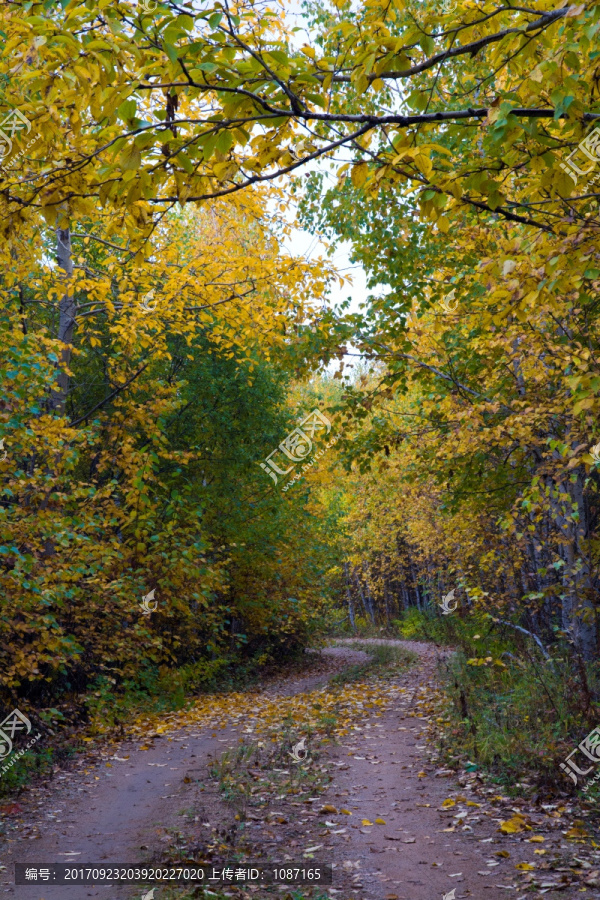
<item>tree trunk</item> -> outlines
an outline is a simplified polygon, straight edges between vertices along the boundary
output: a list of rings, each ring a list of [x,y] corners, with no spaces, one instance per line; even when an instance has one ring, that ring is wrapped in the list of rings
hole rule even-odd
[[[583,494],[585,474],[577,470],[571,474],[576,476],[576,480],[563,483],[551,483],[549,493],[554,511],[554,518],[561,533],[562,543],[560,554],[565,564],[563,571],[564,596],[562,606],[562,628],[571,634],[575,647],[585,660],[592,660],[596,657],[597,645],[597,627],[594,604],[592,598],[592,583],[589,562],[587,557],[588,513]],[[560,494],[566,494],[570,501],[566,508]],[[577,510],[577,521],[573,515],[573,510]]]
[[[346,561],[344,564],[344,570],[346,582],[346,592],[348,605],[349,617],[352,629],[356,632],[355,616],[354,603],[351,590],[350,581],[349,565]]]
[[[71,248],[70,229],[56,228],[57,242],[57,262],[65,274],[65,289],[59,305],[59,319],[58,338],[62,345],[56,386],[51,393],[50,409],[60,415],[64,415],[69,388],[70,378],[68,370],[72,354],[72,344],[75,327],[77,311],[77,305],[74,295],[72,285],[73,266]]]
[[[357,587],[366,616],[371,619],[372,623],[374,624],[373,618],[368,606],[366,600],[362,585],[359,578],[358,573],[354,569],[354,576]]]
[[[365,568],[364,563],[362,567],[365,581],[366,597],[367,600],[370,618],[372,623],[375,624],[375,611],[373,598],[369,582],[369,571],[365,572]]]

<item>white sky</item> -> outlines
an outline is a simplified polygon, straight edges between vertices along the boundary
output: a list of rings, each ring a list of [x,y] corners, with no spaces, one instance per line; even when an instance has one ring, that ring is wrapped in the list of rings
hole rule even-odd
[[[330,304],[337,306],[343,301],[350,297],[352,301],[350,311],[357,312],[359,308],[359,304],[365,301],[368,291],[366,283],[366,276],[362,265],[350,262],[351,243],[347,241],[336,241],[333,245],[333,252],[328,258],[335,268],[345,278],[351,276],[352,284],[345,284],[341,288],[337,279],[332,285],[329,298]],[[320,255],[327,258],[327,247],[316,237],[306,230],[295,228],[292,237],[284,244],[289,253],[296,256],[302,255],[307,259],[315,259]]]
[[[366,276],[362,266],[350,262],[351,241],[335,241],[333,254],[328,259],[344,277],[351,276],[352,284],[345,284],[341,289],[337,281],[332,286],[330,293],[330,303],[335,306],[351,296],[352,300],[350,312],[358,312],[359,304],[365,301],[368,291],[366,284]],[[286,248],[292,255],[302,255],[309,259],[315,258],[321,255],[326,256],[327,249],[324,244],[307,231],[302,229],[295,229],[292,239],[286,243]],[[285,11],[286,17],[291,27],[305,28],[306,24],[301,7],[302,0],[279,0]],[[330,167],[330,160],[314,161],[300,171],[320,171],[326,173],[326,180],[331,180],[333,176]],[[309,41],[309,32],[297,32],[297,45],[299,46]]]

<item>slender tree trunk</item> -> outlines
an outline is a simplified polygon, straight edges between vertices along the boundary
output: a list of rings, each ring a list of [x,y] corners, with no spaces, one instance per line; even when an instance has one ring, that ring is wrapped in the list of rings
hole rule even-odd
[[[58,374],[56,386],[52,392],[50,400],[50,409],[64,416],[70,381],[68,370],[72,354],[72,344],[76,321],[77,309],[77,304],[74,296],[72,283],[73,267],[70,234],[70,229],[56,228],[57,242],[57,258],[58,264],[65,274],[64,283],[65,287],[63,295],[59,305],[59,316],[58,339],[62,342],[61,357],[58,367]]]
[[[373,618],[368,606],[360,579],[355,568],[354,572],[354,576],[357,587],[366,616],[371,619],[373,624]]]
[[[349,617],[352,629],[356,631],[354,603],[351,589],[350,580],[349,565],[346,561],[344,564],[344,569],[346,584],[346,591],[348,606]]]
[[[370,587],[369,578],[370,574],[368,568],[365,573],[365,567],[363,562],[362,570],[363,568],[363,575],[365,582],[366,597],[368,605],[370,618],[372,623],[375,624],[375,614],[374,603],[372,593]]]
[[[564,593],[562,607],[562,625],[565,631],[570,632],[577,650],[587,661],[595,659],[597,650],[597,627],[594,603],[592,599],[592,585],[587,546],[588,526],[588,514],[583,492],[585,474],[577,471],[575,480],[564,483],[552,483],[550,487],[550,495],[553,506],[555,520],[561,533],[561,556],[565,564],[563,571],[563,583]],[[569,498],[567,509],[560,497],[565,493]],[[574,508],[577,512],[577,521],[572,514]]]
[[[391,620],[388,589],[387,580],[384,574],[383,581],[383,590],[384,600],[386,619],[386,624],[388,628]]]
[[[419,611],[423,610],[422,609],[421,597],[420,595],[417,574],[414,567],[413,563],[411,561],[410,565],[410,569],[413,582],[416,599],[416,605]]]

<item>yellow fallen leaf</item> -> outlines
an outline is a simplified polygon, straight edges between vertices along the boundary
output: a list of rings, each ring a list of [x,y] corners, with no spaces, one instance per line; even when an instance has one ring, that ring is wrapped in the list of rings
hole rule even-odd
[[[494,855],[498,857],[507,858],[511,857],[509,852],[505,850],[500,850],[502,851],[496,851]]]
[[[544,849],[536,849],[535,851],[534,849],[534,854],[539,855],[545,855],[547,851]]]
[[[426,777],[426,772],[422,771],[420,772],[419,772],[417,776],[418,778],[422,778]]]
[[[545,839],[543,836],[539,835],[534,835],[536,836],[532,836],[529,840],[529,842],[539,843],[543,843]]]
[[[499,830],[504,834],[513,834],[518,833],[524,830],[528,827],[524,818],[518,814],[508,820],[502,821]]]
[[[573,827],[566,832],[566,837],[572,839],[581,838],[587,836],[587,833],[580,823],[576,823]]]
[[[326,804],[321,807],[320,813],[326,813],[337,814],[338,812],[337,808],[335,806],[328,804]]]
[[[515,868],[521,870],[527,871],[534,870],[535,866],[531,864],[524,862],[522,862],[515,865]]]
[[[473,801],[467,801],[466,804],[469,807],[473,807],[480,808],[481,806],[482,805]]]
[[[373,823],[367,819],[363,819],[362,821],[362,825],[365,826],[370,826],[374,824],[375,823]]]
[[[381,825],[385,825],[386,823],[384,819],[379,817],[375,819],[375,823]]]
[[[450,808],[456,805],[454,800],[451,798],[447,798],[442,802],[441,807],[445,809]]]
[[[341,808],[340,811],[340,813],[351,816],[353,813],[347,809],[343,808]]]

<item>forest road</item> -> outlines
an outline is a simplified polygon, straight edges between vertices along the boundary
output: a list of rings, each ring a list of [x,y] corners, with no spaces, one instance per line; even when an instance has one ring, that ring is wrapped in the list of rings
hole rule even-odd
[[[549,867],[543,854],[558,856],[565,843],[555,821],[536,808],[527,832],[506,835],[499,832],[499,823],[513,815],[508,798],[495,797],[496,789],[482,784],[476,772],[458,776],[435,761],[432,742],[425,743],[432,727],[431,700],[440,654],[432,645],[410,641],[393,642],[417,653],[420,661],[387,685],[387,704],[366,712],[347,734],[323,752],[334,778],[318,803],[306,813],[290,808],[277,835],[278,846],[293,846],[301,831],[308,840],[311,828],[324,848],[318,858],[335,863],[333,888],[327,891],[332,900],[506,900],[565,900],[581,896],[581,887],[566,887]],[[90,865],[142,864],[147,858],[143,852],[160,840],[168,842],[187,808],[197,812],[192,825],[198,835],[211,824],[203,816],[215,816],[220,800],[198,793],[198,781],[206,776],[208,763],[240,740],[240,726],[214,730],[195,726],[146,739],[144,751],[137,740],[111,747],[104,758],[71,765],[47,784],[30,787],[19,797],[20,812],[3,816],[2,876],[0,892],[24,900],[111,900],[144,896],[150,887],[14,885],[13,862],[41,865],[56,862]],[[282,678],[262,691],[282,698],[319,689],[336,673],[367,658],[365,653],[339,644],[322,651],[323,669],[315,676]],[[271,843],[268,823],[255,823],[255,841]],[[585,897],[598,898],[598,892],[586,887]],[[156,900],[165,893],[159,886]]]

